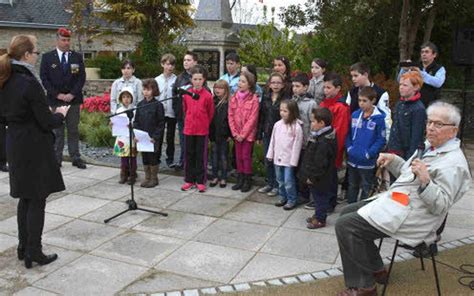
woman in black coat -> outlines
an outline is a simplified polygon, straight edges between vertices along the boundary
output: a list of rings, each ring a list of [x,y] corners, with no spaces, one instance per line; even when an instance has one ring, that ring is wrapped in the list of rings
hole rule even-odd
[[[54,136],[52,130],[61,126],[69,108],[65,106],[56,108],[55,113],[50,112],[43,89],[34,74],[34,65],[38,59],[39,54],[36,44],[36,37],[29,35],[18,35],[13,38],[8,49],[8,53],[0,57],[0,121],[8,126],[7,137],[7,159],[10,166],[9,174],[10,178],[10,195],[15,198],[19,198],[17,217],[19,241],[18,252],[18,259],[25,260],[25,266],[30,269],[33,261],[41,265],[48,264],[57,259],[57,254],[47,255],[43,254],[42,250],[41,239],[44,222],[46,198],[52,193],[61,191],[65,189],[61,173],[54,154]]]

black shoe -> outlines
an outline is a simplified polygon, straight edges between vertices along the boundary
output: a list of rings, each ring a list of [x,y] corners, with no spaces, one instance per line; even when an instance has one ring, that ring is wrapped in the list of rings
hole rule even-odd
[[[233,190],[240,190],[242,188],[244,180],[244,175],[242,174],[238,174],[237,179],[237,183],[230,188]]]
[[[169,168],[174,168],[175,166],[175,165],[172,160],[166,160],[166,163]]]
[[[72,165],[75,166],[80,169],[86,169],[86,165],[84,161],[80,158],[73,160]]]
[[[243,193],[248,192],[251,190],[252,184],[251,179],[251,175],[243,175],[243,183],[241,188],[241,192]]]
[[[4,172],[8,172],[9,170],[8,166],[6,164],[2,164],[1,166],[0,164],[0,171]]]
[[[59,255],[55,254],[46,255],[41,252],[39,254],[35,256],[31,256],[30,254],[25,254],[24,260],[25,262],[25,267],[29,269],[30,268],[32,267],[32,263],[35,262],[39,264],[40,265],[46,265],[51,263],[56,260],[57,260],[58,256]]]
[[[296,208],[296,204],[294,203],[287,202],[283,207],[284,210],[292,210]]]
[[[275,202],[275,206],[280,207],[285,206],[287,204],[287,200],[282,200],[278,201],[276,204]]]

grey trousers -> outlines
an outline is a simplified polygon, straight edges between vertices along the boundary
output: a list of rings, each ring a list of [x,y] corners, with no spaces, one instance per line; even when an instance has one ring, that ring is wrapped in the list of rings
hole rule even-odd
[[[76,104],[71,106],[66,116],[65,120],[65,124],[59,128],[54,129],[55,137],[55,148],[56,158],[59,163],[62,161],[62,157],[64,145],[64,127],[68,128],[67,129],[67,138],[68,148],[69,154],[72,160],[80,158],[79,145],[79,132],[78,128],[80,117],[80,105]]]
[[[341,255],[343,269],[346,287],[351,288],[368,288],[373,287],[375,283],[373,275],[373,272],[383,269],[383,262],[376,244],[374,240],[381,238],[388,237],[386,234],[378,230],[371,225],[357,213],[357,210],[368,203],[365,201],[361,201],[356,203],[348,205],[344,207],[336,223],[335,228],[336,234]]]

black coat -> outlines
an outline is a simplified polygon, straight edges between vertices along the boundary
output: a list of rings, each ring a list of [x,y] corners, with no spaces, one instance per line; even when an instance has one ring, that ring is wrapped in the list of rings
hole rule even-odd
[[[331,129],[318,136],[311,136],[307,144],[298,174],[299,181],[305,184],[308,178],[313,183],[310,187],[314,187],[320,190],[328,190],[331,185],[332,177],[336,169],[335,162],[337,151],[337,143],[334,129]]]
[[[83,104],[83,96],[82,91],[86,78],[84,65],[82,55],[73,51],[70,52],[68,60],[68,68],[64,76],[59,56],[56,49],[53,50],[44,54],[41,61],[40,74],[42,83],[47,92],[49,106],[56,106],[70,104]],[[65,93],[63,94],[71,93],[75,97],[71,102],[67,103],[56,98],[59,93]],[[79,70],[75,73],[72,73],[71,69],[71,65],[77,65]]]
[[[64,190],[65,188],[61,172],[57,163],[54,151],[54,135],[52,130],[61,126],[65,117],[60,114],[52,114],[48,106],[44,92],[39,82],[27,68],[17,65],[12,65],[12,75],[0,91],[0,119],[8,125],[7,138],[7,159],[9,164],[10,186],[10,196],[18,198],[45,198],[52,193]]]
[[[231,133],[228,121],[228,102],[218,105],[219,99],[216,97],[214,97],[214,102],[215,110],[213,119],[210,126],[210,130],[209,137],[210,141],[215,142],[216,140],[220,141],[227,140],[227,138],[231,137]]]
[[[165,119],[164,108],[162,103],[153,98],[152,100],[148,101],[144,99],[137,104],[137,108],[135,115],[134,123],[133,124],[134,128],[142,130],[148,132],[149,136],[155,140],[155,152],[157,151],[158,147],[160,147],[165,125]]]
[[[272,100],[272,94],[270,90],[264,94],[260,104],[259,115],[259,119],[257,133],[257,139],[260,140],[265,136],[267,137],[271,137],[272,132],[274,124],[281,119],[279,111],[281,102],[286,99],[291,99],[291,97],[282,93],[282,94],[274,103]]]

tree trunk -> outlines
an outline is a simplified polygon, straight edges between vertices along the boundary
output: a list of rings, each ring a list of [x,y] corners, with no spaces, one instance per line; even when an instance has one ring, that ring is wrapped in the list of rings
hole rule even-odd
[[[410,1],[408,0],[403,0],[402,12],[401,14],[399,32],[399,49],[400,61],[406,60],[409,58],[408,51],[408,14],[410,7]]]
[[[431,35],[432,30],[434,26],[434,22],[436,17],[437,9],[436,0],[433,1],[433,5],[431,8],[429,12],[428,18],[426,24],[423,40],[423,43],[430,41]]]
[[[411,22],[408,33],[408,46],[407,53],[410,60],[413,55],[413,53],[417,35],[420,22],[421,18],[421,8],[414,6],[412,6],[412,13]]]

